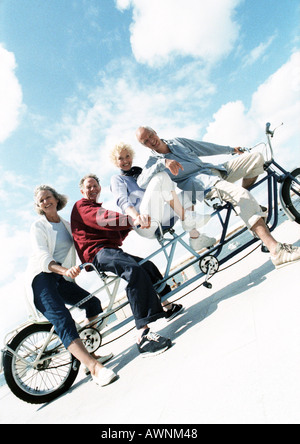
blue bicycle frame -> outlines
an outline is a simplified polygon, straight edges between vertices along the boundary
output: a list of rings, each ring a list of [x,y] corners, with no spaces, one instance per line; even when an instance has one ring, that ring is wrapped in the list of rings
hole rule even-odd
[[[163,250],[167,261],[167,264],[163,279],[156,286],[158,292],[162,290],[166,282],[196,263],[199,262],[199,272],[163,297],[164,300],[206,275],[207,280],[215,273],[203,272],[200,267],[201,260],[209,256],[217,259],[221,254],[225,245],[230,243],[249,229],[244,227],[227,237],[229,225],[234,208],[230,203],[225,203],[227,204],[214,206],[215,211],[211,215],[212,217],[217,216],[219,220],[222,230],[220,240],[215,246],[201,254],[194,251],[183,239],[184,233],[177,235],[173,228],[169,229],[164,236],[159,236],[158,240],[160,244],[161,248],[142,261],[140,263],[150,260]],[[250,191],[266,183],[268,194],[268,213],[266,222],[269,226],[269,230],[272,231],[278,226],[278,213],[279,209],[278,194],[278,183],[282,184],[287,177],[291,178],[299,185],[299,181],[272,159],[266,165],[266,169],[267,175],[260,180],[251,187]],[[179,242],[185,249],[190,252],[193,258],[187,262],[181,267],[170,273],[175,256],[176,247]],[[218,266],[223,264],[255,243],[262,241],[258,238],[254,237],[233,251],[225,256],[217,260]],[[282,174],[277,174],[279,173],[270,167],[275,166]],[[172,237],[166,237],[169,233]]]

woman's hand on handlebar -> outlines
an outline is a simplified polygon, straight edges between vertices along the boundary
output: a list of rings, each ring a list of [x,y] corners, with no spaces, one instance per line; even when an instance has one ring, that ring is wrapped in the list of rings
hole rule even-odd
[[[148,215],[139,215],[135,218],[134,222],[134,226],[139,227],[143,229],[145,229],[150,228],[151,224],[151,217]]]
[[[69,269],[66,270],[64,274],[67,277],[74,279],[80,274],[81,270],[79,266],[74,266]]]

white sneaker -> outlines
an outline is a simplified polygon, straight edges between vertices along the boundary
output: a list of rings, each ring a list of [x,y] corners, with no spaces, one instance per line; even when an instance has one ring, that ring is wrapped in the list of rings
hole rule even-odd
[[[108,354],[110,355],[105,355],[97,358],[96,360],[103,365],[114,357],[113,353]],[[90,370],[86,367],[85,368],[85,373],[86,375],[90,374]]]
[[[276,249],[276,253],[273,257],[271,254],[271,258],[273,263],[277,269],[296,262],[300,261],[300,247],[292,246],[294,245],[278,243]]]
[[[198,251],[204,248],[209,248],[213,246],[216,242],[216,239],[208,236],[204,234],[200,234],[198,238],[190,238],[189,241],[190,246],[196,251]]]
[[[193,211],[186,210],[185,213],[185,219],[180,223],[182,223],[182,227],[184,231],[189,232],[194,229],[199,228],[207,224],[211,217],[210,215],[206,214],[205,215],[199,214]]]
[[[109,384],[117,379],[117,375],[111,370],[106,368],[107,367],[104,367],[99,371],[97,376],[92,376],[93,381],[98,385],[102,387],[103,386],[105,386]]]

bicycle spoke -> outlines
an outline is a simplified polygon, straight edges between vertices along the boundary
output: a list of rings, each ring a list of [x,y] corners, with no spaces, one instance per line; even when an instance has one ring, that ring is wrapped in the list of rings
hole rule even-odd
[[[16,351],[17,355],[13,357],[14,363],[14,375],[18,385],[24,390],[29,393],[33,393],[37,396],[52,392],[62,385],[69,375],[72,364],[71,354],[64,348],[56,335],[53,336],[43,353],[40,360],[35,363],[36,359],[44,346],[45,342],[49,336],[49,332],[37,332],[27,337],[20,345]]]

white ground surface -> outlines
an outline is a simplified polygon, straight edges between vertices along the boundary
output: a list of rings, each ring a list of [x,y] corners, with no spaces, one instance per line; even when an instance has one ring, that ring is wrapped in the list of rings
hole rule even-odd
[[[244,260],[213,277],[211,290],[201,287],[181,300],[185,307],[184,313],[170,323],[160,320],[152,328],[173,340],[174,346],[165,353],[156,357],[143,359],[138,355],[133,331],[106,347],[101,352],[112,351],[116,357],[107,365],[118,373],[120,379],[106,388],[99,388],[81,371],[69,392],[51,403],[44,405],[32,405],[24,403],[11,394],[6,386],[0,389],[0,424],[39,423],[56,424],[65,423],[124,424],[236,424],[259,423],[263,424],[300,423],[300,262],[276,271],[267,254],[262,254],[259,249]],[[275,237],[280,241],[300,244],[300,226],[286,221],[275,230]],[[192,286],[184,290],[183,294],[190,290]]]

